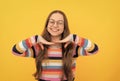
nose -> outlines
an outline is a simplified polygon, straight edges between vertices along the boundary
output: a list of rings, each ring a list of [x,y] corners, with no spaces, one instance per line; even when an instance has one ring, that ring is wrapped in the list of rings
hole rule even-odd
[[[56,27],[57,27],[57,22],[55,22],[53,26]]]

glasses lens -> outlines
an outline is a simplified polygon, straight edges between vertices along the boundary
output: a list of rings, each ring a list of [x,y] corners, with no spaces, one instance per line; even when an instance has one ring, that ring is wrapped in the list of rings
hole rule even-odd
[[[64,21],[62,20],[54,21],[56,20],[50,19],[48,23],[50,27],[51,25],[52,27],[55,23],[59,26],[60,26],[64,25]]]

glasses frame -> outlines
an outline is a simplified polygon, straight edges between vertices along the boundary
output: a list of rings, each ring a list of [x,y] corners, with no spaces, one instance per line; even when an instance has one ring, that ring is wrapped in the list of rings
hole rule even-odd
[[[54,19],[49,19],[48,22],[49,27],[50,26],[54,26],[56,22],[57,26],[64,26],[64,20],[59,20],[55,21]]]

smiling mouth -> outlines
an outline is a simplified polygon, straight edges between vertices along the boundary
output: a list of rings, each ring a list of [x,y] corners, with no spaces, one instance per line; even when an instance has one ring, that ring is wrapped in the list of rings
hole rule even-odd
[[[54,32],[58,32],[59,30],[60,29],[56,29],[50,28],[50,30]]]

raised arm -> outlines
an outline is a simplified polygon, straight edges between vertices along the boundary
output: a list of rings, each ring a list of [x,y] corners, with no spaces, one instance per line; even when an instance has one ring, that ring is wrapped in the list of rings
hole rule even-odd
[[[73,35],[73,41],[75,42],[76,46],[76,53],[81,56],[85,56],[89,55],[96,54],[98,50],[98,46],[90,40],[88,39],[83,38],[78,36],[74,34]]]
[[[34,35],[36,36],[33,36],[24,40],[21,41],[14,45],[12,49],[13,54],[20,56],[29,57],[35,57],[41,49],[41,48],[44,49],[44,48],[42,44],[50,45],[55,43],[52,43],[45,40],[42,36],[38,35]]]
[[[36,48],[39,49],[39,45],[37,43],[38,35],[34,35],[36,36],[33,36],[24,40],[21,41],[15,44],[12,49],[12,53],[19,56],[30,57],[35,57],[35,53],[37,52]]]

